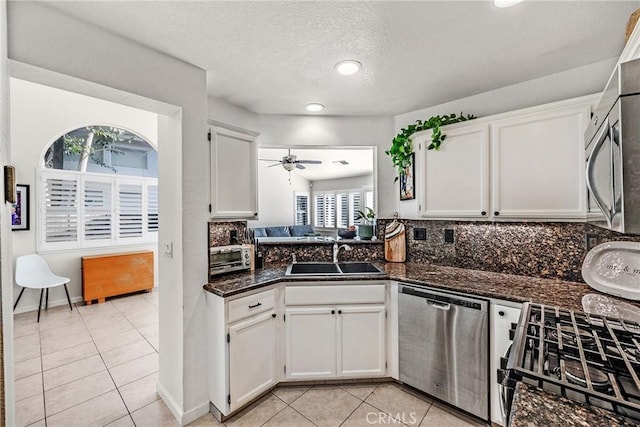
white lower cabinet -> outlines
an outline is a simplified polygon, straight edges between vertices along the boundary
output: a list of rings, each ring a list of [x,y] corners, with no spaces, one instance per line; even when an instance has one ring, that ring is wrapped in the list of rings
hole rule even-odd
[[[500,406],[500,390],[497,381],[497,371],[500,367],[500,360],[505,354],[512,342],[509,336],[509,332],[512,323],[517,323],[519,319],[521,308],[521,304],[509,302],[491,302],[491,332],[490,336],[491,342],[490,375],[491,407],[491,421],[499,425],[503,425],[502,416]]]
[[[341,377],[359,377],[380,376],[385,374],[386,350],[385,305],[351,305],[347,306],[289,307],[285,310],[285,342],[286,378],[290,380]]]
[[[327,306],[319,306],[317,307],[306,307],[286,308],[285,313],[285,367],[287,379],[305,379],[334,377],[336,373],[335,355],[336,351],[335,309]]]
[[[386,334],[385,321],[385,305],[365,305],[363,306],[350,306],[338,307],[338,324],[337,375],[343,377],[372,376],[380,376],[385,374],[386,354],[385,338]]]
[[[276,314],[274,310],[266,312],[235,323],[229,326],[229,382],[230,410],[232,411],[250,401],[277,383],[276,366]]]
[[[385,285],[337,285],[330,286],[286,287],[285,294],[285,366],[287,380],[322,379],[341,377],[373,377],[386,375],[386,324]],[[323,305],[312,305],[314,301],[320,301]],[[289,307],[289,303],[301,304]]]

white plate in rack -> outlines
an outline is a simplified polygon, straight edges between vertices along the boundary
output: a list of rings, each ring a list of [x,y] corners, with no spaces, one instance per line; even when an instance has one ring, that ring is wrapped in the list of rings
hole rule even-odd
[[[586,283],[592,288],[605,293],[633,300],[640,300],[640,242],[627,242],[615,241],[601,244],[593,248],[586,256],[582,266],[582,276]]]

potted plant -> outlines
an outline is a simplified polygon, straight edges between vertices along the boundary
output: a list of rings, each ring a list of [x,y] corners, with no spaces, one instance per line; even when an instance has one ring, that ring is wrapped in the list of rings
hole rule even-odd
[[[371,240],[374,234],[375,212],[369,207],[367,207],[363,210],[358,210],[358,216],[360,223],[358,226],[358,236],[363,240]]]
[[[461,111],[460,115],[453,114],[440,116],[433,116],[424,121],[418,120],[400,131],[394,138],[391,146],[385,153],[391,157],[393,165],[398,170],[398,175],[402,174],[405,169],[411,166],[413,151],[414,153],[411,137],[414,133],[428,129],[432,129],[431,142],[427,149],[429,150],[433,149],[437,150],[445,139],[446,135],[442,133],[440,127],[451,124],[474,119],[477,117],[473,115],[464,115]],[[396,175],[395,182],[400,178]]]

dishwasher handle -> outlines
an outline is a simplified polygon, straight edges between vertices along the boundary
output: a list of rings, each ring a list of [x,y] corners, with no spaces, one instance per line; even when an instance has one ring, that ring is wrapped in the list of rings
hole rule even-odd
[[[448,303],[444,303],[437,301],[426,299],[426,304],[434,308],[447,311],[448,310],[450,310],[452,304]]]

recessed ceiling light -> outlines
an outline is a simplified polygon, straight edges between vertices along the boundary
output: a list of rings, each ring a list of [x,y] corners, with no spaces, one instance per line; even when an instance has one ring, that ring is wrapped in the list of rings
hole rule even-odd
[[[352,75],[356,73],[361,69],[362,65],[361,63],[355,60],[345,60],[336,64],[335,68],[338,73],[342,75]]]
[[[519,3],[524,0],[494,0],[494,4],[496,7],[503,8],[510,7],[515,5]]]
[[[319,103],[310,103],[305,106],[306,110],[310,112],[319,112],[324,110],[325,106]]]

